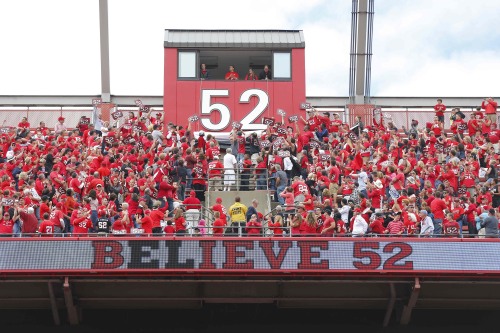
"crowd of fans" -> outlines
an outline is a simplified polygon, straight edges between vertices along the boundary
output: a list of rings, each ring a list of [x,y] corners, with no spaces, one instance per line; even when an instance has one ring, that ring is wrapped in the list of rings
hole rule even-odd
[[[471,235],[497,236],[500,200],[498,163],[500,150],[496,116],[496,103],[491,97],[467,120],[458,107],[450,111],[450,128],[444,128],[445,106],[438,100],[435,119],[422,126],[414,119],[410,128],[399,128],[382,117],[373,117],[371,126],[365,126],[359,117],[350,125],[334,113],[321,114],[312,108],[305,119],[301,117],[287,124],[270,124],[265,131],[246,134],[235,127],[230,134],[230,148],[222,149],[213,134],[192,131],[193,120],[185,127],[163,122],[161,113],[138,114],[131,112],[121,119],[121,125],[110,125],[98,117],[92,125],[84,116],[74,129],[68,129],[62,116],[52,129],[42,122],[34,130],[26,118],[22,119],[17,128],[3,131],[1,137],[1,204],[0,236],[24,235],[83,234],[88,233],[194,235],[321,235],[326,236],[407,235],[459,237],[465,231]],[[216,191],[233,191],[267,190],[280,205],[266,216],[258,211],[258,202],[242,203],[239,197],[226,209],[219,197],[211,208],[213,215],[199,216],[207,188]]]

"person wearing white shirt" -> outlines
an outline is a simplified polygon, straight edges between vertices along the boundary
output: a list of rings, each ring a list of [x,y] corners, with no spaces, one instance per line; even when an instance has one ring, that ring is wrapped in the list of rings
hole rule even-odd
[[[231,148],[227,148],[226,153],[224,156],[223,162],[224,172],[224,191],[230,191],[232,186],[234,186],[236,182],[235,174],[236,164],[237,163],[236,158],[232,153],[232,149]]]
[[[433,234],[434,230],[434,224],[431,218],[431,217],[428,216],[428,212],[425,210],[421,210],[419,214],[421,218],[421,220],[420,225],[421,223],[420,236],[423,237],[429,237]]]
[[[341,218],[343,222],[347,225],[349,224],[349,214],[351,207],[348,203],[348,199],[344,198],[342,200],[342,206],[343,207],[339,208],[339,213],[341,214]]]
[[[367,231],[368,227],[368,224],[365,219],[361,216],[361,212],[359,208],[354,209],[354,215],[355,215],[353,224],[352,233],[353,237],[361,237],[365,235]]]

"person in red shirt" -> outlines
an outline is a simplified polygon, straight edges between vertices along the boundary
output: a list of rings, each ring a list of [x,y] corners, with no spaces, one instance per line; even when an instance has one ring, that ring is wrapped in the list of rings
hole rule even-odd
[[[1,208],[0,206],[0,214],[3,218],[0,221],[0,236],[7,237],[8,237],[12,236],[14,227],[14,224],[18,217],[17,210],[18,209],[14,208],[14,214],[11,218],[9,211],[2,206]]]
[[[153,221],[150,215],[151,214],[151,210],[147,209],[140,214],[139,225],[140,228],[143,229],[143,234],[151,234],[152,232]]]
[[[215,221],[214,221],[212,225],[213,227],[213,232],[212,232],[214,236],[221,236],[224,234],[225,230],[225,228],[227,224],[226,220],[221,218],[221,214],[219,211],[215,211],[214,214]]]
[[[222,186],[222,174],[223,164],[220,162],[218,154],[217,156],[213,156],[213,160],[208,163],[209,182],[211,182],[209,184],[212,189],[216,191],[220,191],[223,189]]]
[[[164,231],[165,235],[172,236],[176,233],[175,226],[174,227],[172,220],[168,220],[166,223],[166,225],[163,231]]]
[[[283,236],[284,232],[284,228],[283,217],[282,215],[276,214],[273,219],[269,214],[267,220],[268,229],[272,231],[272,235],[279,237]]]
[[[302,222],[300,228],[300,233],[307,236],[313,236],[317,235],[317,232],[318,226],[316,217],[313,212],[309,212],[306,217]]]
[[[448,207],[447,206],[443,199],[443,193],[439,191],[435,193],[435,197],[430,204],[431,211],[434,216],[434,234],[442,234],[442,223],[445,217],[444,212]]]
[[[402,220],[401,219],[401,212],[398,212],[393,215],[394,216],[392,221],[388,224],[386,229],[384,232],[385,234],[394,235],[402,235],[404,231],[404,224]]]
[[[21,122],[18,123],[18,128],[23,129],[23,130],[30,129],[30,123],[28,121],[27,117],[23,117],[21,121]]]
[[[326,215],[322,228],[321,233],[322,236],[333,237],[333,236],[335,232],[336,224],[335,219],[328,215]]]
[[[62,233],[62,232],[65,228],[65,222],[63,218],[68,217],[62,212],[63,206],[62,202],[58,202],[56,205],[56,209],[52,211],[49,215],[49,218],[53,225],[54,229],[53,233]]]
[[[22,228],[21,230],[22,234],[32,234],[36,233],[38,226],[38,219],[36,218],[35,211],[33,207],[28,207],[26,211],[22,210],[19,211],[19,215],[22,222]]]
[[[452,213],[448,213],[443,223],[443,228],[444,234],[448,237],[458,237],[460,234],[460,227],[459,223],[455,220],[454,219],[454,214]]]
[[[491,97],[487,98],[485,98],[482,103],[481,108],[485,110],[486,117],[492,122],[495,123],[497,122],[496,117],[497,106],[497,102]]]
[[[235,80],[239,80],[239,75],[235,70],[234,66],[230,65],[229,67],[229,71],[225,74],[225,80],[229,80],[233,81]]]
[[[371,231],[371,233],[380,235],[385,233],[385,229],[383,225],[384,221],[382,214],[383,213],[376,213],[376,217],[375,218],[369,225],[369,227]]]
[[[435,113],[435,115],[441,123],[444,123],[444,113],[446,110],[446,106],[442,103],[442,99],[437,99],[437,103],[434,107]]]
[[[182,209],[178,207],[174,211],[174,220],[176,232],[177,235],[183,236],[186,232],[187,227],[187,223],[184,217],[184,213]]]
[[[196,192],[192,190],[191,192],[190,190],[190,196],[186,198],[183,202],[183,205],[185,205],[185,209],[188,210],[201,210],[201,204],[200,200],[196,197]]]
[[[220,217],[223,221],[227,222],[227,211],[225,207],[222,203],[222,198],[218,197],[217,199],[216,197],[216,204],[212,206],[212,210],[215,212],[219,212]]]
[[[252,214],[249,221],[247,222],[246,227],[247,233],[250,237],[251,236],[261,235],[262,231],[262,225],[257,219],[257,214]]]
[[[55,227],[53,221],[49,219],[49,214],[47,213],[46,212],[43,216],[43,220],[40,225],[38,229],[38,232],[46,236],[52,236],[55,232]]]
[[[73,235],[76,235],[87,234],[89,231],[93,226],[91,221],[90,218],[91,211],[87,209],[83,206],[81,206],[79,210],[75,211],[76,212],[77,212],[75,217],[72,222],[73,226]]]

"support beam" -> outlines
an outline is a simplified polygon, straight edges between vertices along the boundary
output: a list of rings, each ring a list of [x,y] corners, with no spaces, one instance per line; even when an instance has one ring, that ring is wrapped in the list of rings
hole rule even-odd
[[[110,71],[109,48],[109,39],[108,16],[108,0],[99,0],[99,10],[100,32],[100,48],[101,70],[101,97],[103,102],[107,103],[111,102],[110,85]]]
[[[390,321],[391,316],[393,311],[396,300],[396,292],[395,288],[394,283],[390,283],[389,285],[390,289],[390,296],[389,300],[384,319],[383,323],[383,327],[387,327]]]
[[[56,326],[60,326],[60,318],[56,300],[55,296],[52,282],[48,282],[48,288],[50,301],[53,319]]]
[[[417,276],[415,279],[415,283],[412,289],[412,291],[407,305],[405,306],[404,306],[401,318],[400,324],[403,325],[408,325],[411,318],[411,314],[413,309],[415,306],[418,299],[419,293],[421,288],[419,279]]]
[[[77,309],[74,303],[71,287],[69,283],[69,278],[65,276],[63,287],[65,303],[68,313],[68,320],[71,326],[72,325],[78,325],[79,323],[79,318]]]

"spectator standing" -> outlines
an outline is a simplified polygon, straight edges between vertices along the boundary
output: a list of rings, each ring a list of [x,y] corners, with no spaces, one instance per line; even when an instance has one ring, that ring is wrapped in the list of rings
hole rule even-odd
[[[443,193],[441,192],[436,192],[435,197],[432,201],[430,205],[431,213],[432,213],[434,218],[433,222],[434,226],[434,231],[433,229],[434,234],[441,234],[442,232],[442,225],[445,215],[444,216],[444,211],[448,208],[444,200],[443,199]]]
[[[495,215],[495,209],[491,208],[488,212],[488,216],[485,218],[480,222],[480,226],[485,229],[485,233],[486,237],[493,238],[497,238],[498,236],[498,225],[499,221]]]
[[[358,174],[350,174],[351,177],[356,178],[357,178],[358,188],[359,193],[363,194],[365,198],[368,197],[367,189],[368,177],[367,172],[366,174],[365,168],[362,168]]]
[[[65,118],[61,116],[58,118],[58,122],[55,124],[54,131],[56,135],[59,135],[66,131],[67,129],[66,125],[64,124],[65,120]]]
[[[236,167],[237,162],[235,157],[232,153],[232,149],[231,148],[227,148],[226,153],[223,160],[224,172],[224,191],[230,191],[233,185],[234,186],[236,182],[236,177],[235,173]]]
[[[249,215],[249,219],[246,225],[246,231],[248,235],[260,235],[262,231],[262,224],[258,221],[258,217],[256,213],[255,213],[250,216]]]
[[[19,211],[19,215],[21,220],[22,227],[21,230],[22,234],[32,234],[36,233],[38,225],[38,220],[35,214],[34,208],[32,207],[28,207],[26,211],[22,210]]]
[[[485,111],[486,117],[491,120],[492,123],[497,123],[496,116],[497,106],[497,102],[491,97],[484,99],[481,106]]]
[[[209,187],[213,188],[213,190],[218,191],[222,190],[222,169],[224,168],[223,164],[219,161],[219,156],[213,156],[213,160],[208,163],[209,179]]]
[[[444,123],[444,113],[446,110],[446,106],[442,103],[442,99],[437,99],[437,103],[434,107],[435,113],[435,115],[441,123]]]
[[[431,217],[428,214],[427,210],[421,210],[419,214],[420,218],[421,218],[420,225],[420,236],[429,237],[434,234],[434,224]]]
[[[394,216],[392,221],[388,223],[387,227],[384,233],[391,235],[402,235],[404,230],[404,225],[402,220],[401,219],[401,212],[398,212],[393,215]]]
[[[257,208],[259,203],[257,199],[253,199],[251,203],[253,204],[248,208],[248,209],[246,213],[246,221],[249,222],[251,217],[253,214],[258,215]]]
[[[352,232],[353,237],[361,237],[365,235],[367,231],[368,227],[368,223],[366,221],[361,215],[361,211],[358,207],[354,211],[354,219],[353,223]]]
[[[49,214],[47,213],[45,213],[43,217],[43,220],[39,226],[38,231],[40,234],[47,235],[51,235],[55,233],[54,229],[55,227],[53,221],[52,222],[49,218]]]
[[[224,233],[227,222],[226,220],[221,218],[221,214],[219,211],[215,211],[214,214],[215,221],[212,223],[213,230],[212,232],[214,236],[222,236]]]
[[[241,203],[241,198],[236,195],[234,204],[230,206],[229,211],[229,215],[231,219],[232,233],[234,235],[241,235],[245,228],[246,224],[246,214],[248,210],[247,206]]]
[[[282,170],[280,165],[276,164],[275,166],[276,172],[276,176],[275,174],[276,180],[276,201],[280,202],[281,206],[285,204],[285,198],[279,195],[285,190],[285,189],[288,184],[288,178],[286,172]]]

